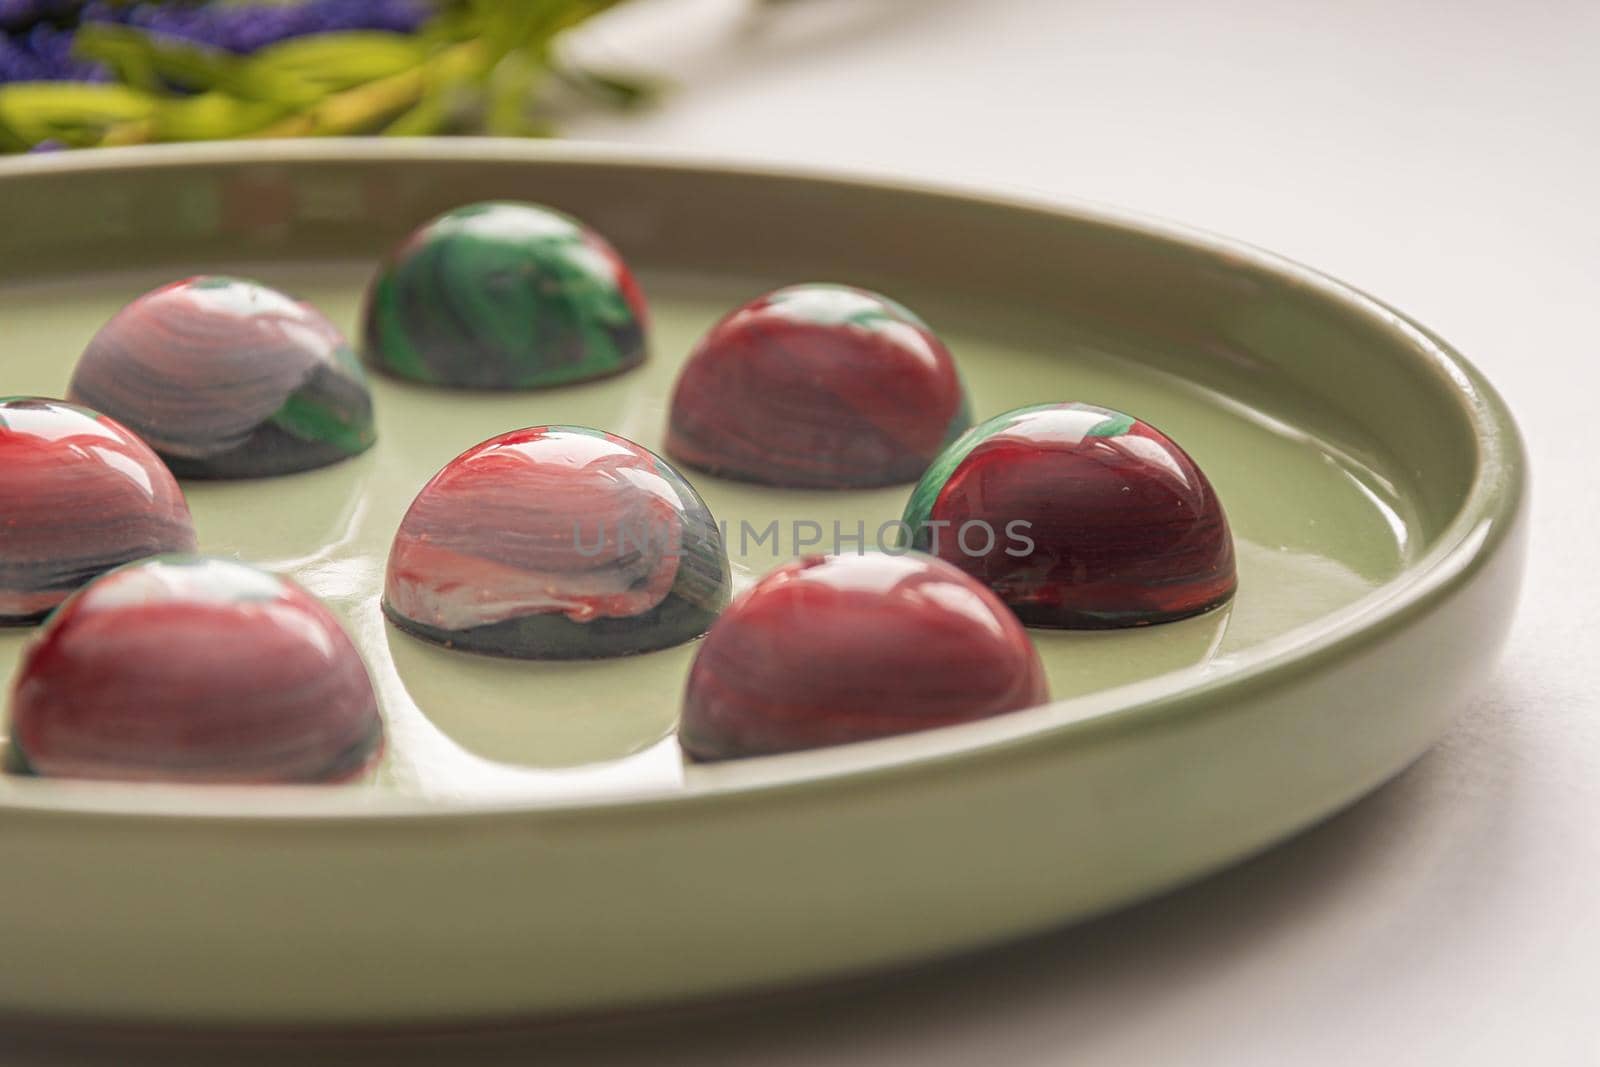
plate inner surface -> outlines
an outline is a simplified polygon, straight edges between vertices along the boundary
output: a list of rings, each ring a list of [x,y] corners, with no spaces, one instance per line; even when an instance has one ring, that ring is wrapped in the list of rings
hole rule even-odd
[[[609,380],[540,392],[491,394],[430,389],[372,376],[380,442],[367,454],[329,469],[264,481],[184,484],[205,552],[244,559],[291,575],[335,608],[359,644],[378,688],[389,728],[388,756],[359,789],[393,790],[424,797],[543,796],[566,798],[691,789],[713,772],[685,766],[672,734],[693,645],[629,658],[571,663],[515,662],[445,651],[400,633],[383,620],[378,605],[389,540],[414,494],[439,467],[472,444],[509,429],[546,423],[587,423],[661,450],[670,391],[679,364],[698,336],[725,311],[778,282],[849,279],[693,277],[642,273],[653,316],[652,358],[643,368]],[[1134,344],[1074,335],[1070,324],[1040,320],[1026,325],[1015,310],[891,291],[918,311],[948,343],[971,390],[976,418],[1044,400],[1081,400],[1123,409],[1161,428],[1188,450],[1212,480],[1228,514],[1238,548],[1239,592],[1231,606],[1193,620],[1138,630],[1084,633],[1033,631],[1056,697],[1076,697],[1239,653],[1352,602],[1398,573],[1411,558],[1421,527],[1402,482],[1286,421],[1142,364]],[[124,302],[183,273],[217,272],[253,277],[309,299],[356,337],[360,298],[372,264],[338,261],[243,263],[208,260],[180,270],[152,269],[0,287],[0,394],[62,395],[76,357],[96,329]],[[684,471],[727,530],[737,590],[806,547],[795,542],[819,530],[823,548],[862,529],[871,548],[884,524],[898,519],[909,489],[825,492],[762,489]],[[30,631],[0,630],[0,677],[10,678]],[[0,790],[49,788],[49,783],[6,780]],[[757,539],[776,520],[778,539]]]

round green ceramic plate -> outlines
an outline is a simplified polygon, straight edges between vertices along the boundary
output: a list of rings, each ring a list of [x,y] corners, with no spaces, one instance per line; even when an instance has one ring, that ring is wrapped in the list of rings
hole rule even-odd
[[[1309,270],[1235,243],[1091,209],[825,174],[782,172],[592,147],[445,141],[282,143],[86,153],[0,164],[0,394],[62,394],[76,355],[109,313],[151,285],[201,271],[251,276],[309,298],[350,330],[376,258],[417,222],[465,201],[512,197],[551,204],[596,225],[639,270],[655,316],[648,364],[614,379],[536,393],[472,394],[376,380],[379,446],[344,465],[269,481],[186,485],[204,548],[289,572],[341,613],[366,655],[388,718],[390,753],[371,779],[346,787],[222,789],[105,785],[9,778],[1,783],[0,1012],[224,1024],[421,1022],[581,1011],[739,992],[923,958],[1041,929],[1172,886],[1270,844],[1367,792],[1422,753],[1489,669],[1516,597],[1524,471],[1517,431],[1491,387],[1436,337],[1379,302]],[[1237,535],[1240,592],[1227,610],[1141,631],[1035,634],[1057,702],[979,724],[793,756],[686,767],[672,733],[691,646],[622,660],[561,664],[485,660],[424,645],[384,624],[378,603],[385,550],[406,504],[435,469],[470,444],[510,428],[550,422],[591,424],[660,448],[669,387],[690,343],[723,311],[777,283],[827,280],[878,288],[912,306],[947,339],[970,385],[979,418],[1041,399],[1084,400],[1136,413],[1183,443],[1214,481]],[[702,477],[695,484],[731,531],[736,583],[745,586],[821,529],[825,542],[898,517],[907,489],[834,493],[769,490]],[[27,634],[0,635],[0,674],[10,674]],[[778,521],[780,544],[737,536]]]

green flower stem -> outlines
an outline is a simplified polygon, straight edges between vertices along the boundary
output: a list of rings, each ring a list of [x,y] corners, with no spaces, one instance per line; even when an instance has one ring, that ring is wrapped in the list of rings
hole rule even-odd
[[[452,46],[415,68],[331,95],[307,111],[268,125],[252,135],[259,137],[333,136],[370,130],[419,103],[430,85],[483,77],[489,54],[480,41],[475,40]]]
[[[323,136],[364,133],[431,134],[467,125],[504,135],[546,135],[553,132],[538,107],[556,82],[567,82],[610,106],[634,106],[656,94],[647,82],[573,69],[558,56],[555,44],[561,34],[619,4],[623,0],[457,0],[440,6],[438,15],[414,35],[376,31],[339,31],[287,39],[246,55],[119,25],[92,22],[75,28],[74,55],[109,68],[120,84],[20,83],[0,86],[0,151],[20,151],[47,140],[74,147],[259,137]]]

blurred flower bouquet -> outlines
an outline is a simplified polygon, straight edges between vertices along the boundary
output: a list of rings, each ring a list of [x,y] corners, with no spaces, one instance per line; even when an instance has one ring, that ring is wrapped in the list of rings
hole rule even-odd
[[[29,0],[0,0],[0,152],[171,141],[356,134],[416,135],[467,132],[530,136],[547,134],[560,111],[584,97],[620,108],[647,100],[653,88],[637,80],[579,68],[563,58],[557,43],[562,34],[615,5],[621,0]]]

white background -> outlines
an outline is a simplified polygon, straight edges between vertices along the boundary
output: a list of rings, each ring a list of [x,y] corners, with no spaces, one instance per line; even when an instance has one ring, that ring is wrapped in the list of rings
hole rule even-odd
[[[382,1064],[540,1062],[672,1065],[1274,1064],[1559,1064],[1600,1062],[1600,585],[1600,412],[1600,1],[1295,0],[793,0],[768,20],[741,18],[739,0],[646,0],[584,41],[593,54],[674,74],[679,90],[652,114],[578,120],[569,134],[791,161],[865,166],[1113,203],[1246,239],[1323,269],[1406,309],[1458,346],[1504,390],[1531,443],[1536,514],[1527,589],[1503,669],[1434,752],[1373,798],[1264,857],[1133,911],[1028,943],[878,981],[756,1005],[599,1026],[342,1042],[314,1049],[324,1057]],[[1,1062],[268,1062],[313,1051],[279,1041],[171,1043],[30,1032],[0,1033]]]

